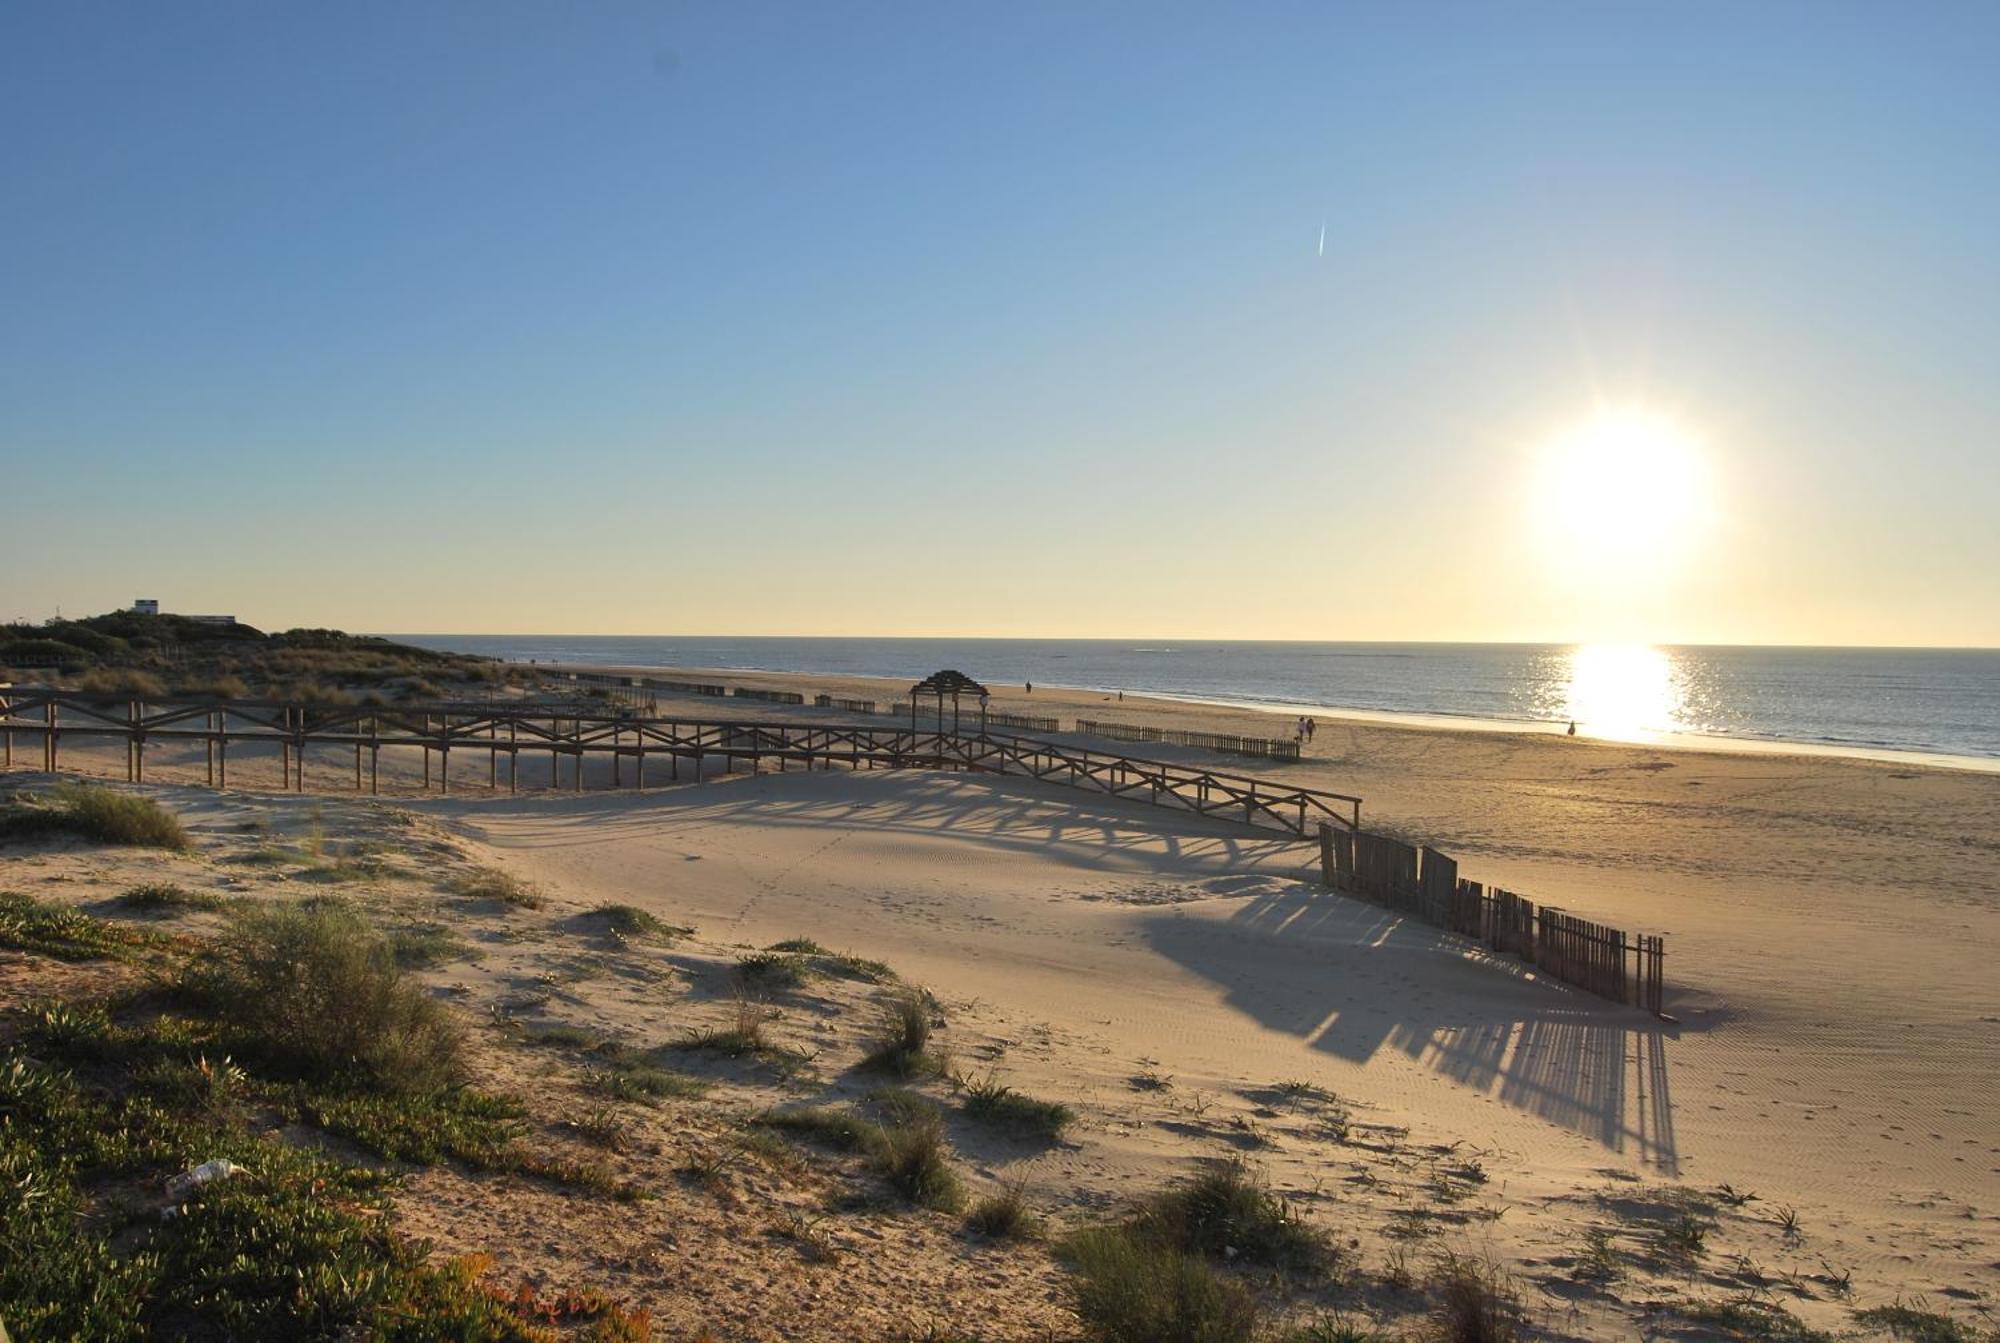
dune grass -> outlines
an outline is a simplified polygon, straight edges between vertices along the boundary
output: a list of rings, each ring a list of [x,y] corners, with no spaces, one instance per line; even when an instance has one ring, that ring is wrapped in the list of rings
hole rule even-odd
[[[179,818],[151,798],[94,784],[64,783],[49,794],[16,794],[0,810],[0,842],[66,833],[107,844],[160,848],[183,853],[193,846]]]
[[[126,908],[149,912],[171,912],[197,910],[215,910],[223,908],[227,902],[221,895],[211,892],[196,892],[172,883],[157,882],[131,886],[118,897],[119,903]]]
[[[1033,1239],[1041,1233],[1040,1221],[1029,1207],[1023,1186],[1018,1183],[1008,1183],[998,1192],[979,1200],[966,1216],[965,1225],[968,1231],[992,1240]]]
[[[1239,1159],[1215,1163],[1189,1180],[1151,1198],[1132,1221],[1132,1230],[1177,1250],[1223,1260],[1297,1272],[1324,1271],[1335,1257],[1327,1232],[1303,1220],[1285,1199],[1276,1194]]]
[[[546,900],[539,890],[524,881],[498,869],[484,868],[453,880],[449,885],[453,893],[467,899],[490,900],[511,908],[539,910],[545,906]]]
[[[630,904],[609,903],[598,906],[590,912],[593,918],[599,920],[610,933],[619,938],[656,938],[665,940],[690,934],[692,929],[666,923],[651,913]]]
[[[989,1073],[986,1077],[965,1081],[962,1107],[966,1115],[980,1123],[1019,1138],[1048,1143],[1056,1142],[1074,1119],[1074,1113],[1067,1105],[1032,1098],[999,1081],[997,1075]]]
[[[948,1071],[946,1059],[931,1046],[934,1004],[930,996],[921,989],[911,988],[895,994],[884,1010],[878,1028],[875,1046],[864,1057],[861,1067],[906,1079],[929,1075],[942,1075]]]
[[[1091,1335],[1102,1343],[1248,1343],[1255,1335],[1258,1308],[1247,1289],[1219,1274],[1201,1259],[1118,1225],[1078,1231],[1062,1243],[1061,1252],[1075,1273],[1069,1284],[1071,1305]]]

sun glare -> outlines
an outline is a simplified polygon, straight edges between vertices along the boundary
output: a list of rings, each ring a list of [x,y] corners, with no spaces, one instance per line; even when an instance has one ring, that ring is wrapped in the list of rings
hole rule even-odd
[[[1571,649],[1561,716],[1575,722],[1585,735],[1628,741],[1642,741],[1683,728],[1684,695],[1671,655],[1659,648],[1638,645],[1592,644]]]
[[[1668,561],[1697,538],[1710,509],[1710,487],[1705,464],[1693,436],[1670,421],[1644,411],[1607,411],[1549,442],[1543,453],[1538,498],[1543,537],[1565,561],[1649,567]]]

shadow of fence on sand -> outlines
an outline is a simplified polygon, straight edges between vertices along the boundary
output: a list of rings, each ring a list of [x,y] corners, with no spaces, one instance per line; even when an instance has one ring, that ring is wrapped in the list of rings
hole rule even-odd
[[[1297,1035],[1313,1047],[1360,1065],[1390,1049],[1454,1082],[1673,1174],[1679,1167],[1665,1044],[1673,1029],[1635,1010],[1534,979],[1528,967],[1396,913],[1300,883],[1250,899],[1225,923],[1160,917],[1149,920],[1145,933],[1154,949],[1222,987],[1230,1004],[1267,1027]],[[1257,955],[1227,944],[1236,938],[1256,941]]]

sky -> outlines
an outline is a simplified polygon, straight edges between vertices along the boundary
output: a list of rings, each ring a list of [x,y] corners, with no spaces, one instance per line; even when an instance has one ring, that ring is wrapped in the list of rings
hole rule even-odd
[[[0,620],[103,611],[142,597],[273,627],[493,633],[942,635],[2000,645],[2000,7],[1989,4],[474,4],[81,4],[0,6]],[[1555,448],[1608,415],[1671,427],[1581,495]]]

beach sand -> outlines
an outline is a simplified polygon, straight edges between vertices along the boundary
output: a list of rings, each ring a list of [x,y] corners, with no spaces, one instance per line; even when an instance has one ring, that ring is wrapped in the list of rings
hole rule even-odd
[[[1083,1116],[1077,1140],[1048,1153],[991,1156],[984,1175],[1025,1178],[1038,1201],[1067,1216],[1103,1210],[1172,1176],[1196,1156],[1242,1152],[1369,1255],[1391,1255],[1439,1161],[1476,1161],[1482,1214],[1425,1225],[1498,1254],[1565,1310],[1609,1309],[1567,1290],[1581,1226],[1653,1206],[1664,1189],[1750,1191],[1757,1199],[1726,1211],[1709,1269],[1784,1282],[1784,1299],[1810,1321],[1840,1324],[1849,1305],[1916,1297],[1996,1305],[2000,1291],[2000,776],[1857,760],[1625,746],[1544,734],[1403,727],[1324,716],[1302,763],[1280,766],[1146,744],[1123,749],[1362,795],[1364,825],[1438,845],[1469,875],[1596,919],[1668,936],[1669,1024],[1532,978],[1520,966],[1314,885],[1313,850],[1215,821],[1022,780],[916,773],[761,774],[636,794],[485,796],[485,761],[465,762],[455,797],[416,803],[499,865],[581,906],[620,900],[651,910],[725,949],[801,936],[887,962],[943,999],[963,1056]],[[1272,736],[1289,722],[1253,711],[1038,689],[997,694],[993,708]],[[674,1019],[670,1007],[608,998],[586,1004],[594,1026],[655,1036]],[[662,701],[661,711],[696,717],[824,719],[827,710],[688,698]],[[1335,1142],[1322,1119],[1276,1097],[1291,1082],[1340,1096],[1356,1128]],[[728,682],[887,700],[882,683],[726,673]],[[151,777],[186,772],[163,757]]]

